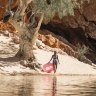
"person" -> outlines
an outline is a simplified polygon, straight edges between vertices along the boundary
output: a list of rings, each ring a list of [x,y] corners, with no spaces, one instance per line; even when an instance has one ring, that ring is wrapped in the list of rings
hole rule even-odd
[[[57,53],[55,50],[54,53],[51,58],[49,62],[52,61],[54,69],[54,73],[56,73],[58,62],[60,64]]]

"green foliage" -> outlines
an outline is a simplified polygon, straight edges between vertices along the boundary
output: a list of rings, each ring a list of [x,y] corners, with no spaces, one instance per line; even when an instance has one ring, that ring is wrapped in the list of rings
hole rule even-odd
[[[74,15],[74,7],[80,7],[81,4],[85,1],[90,1],[88,0],[80,0],[80,2],[77,1],[79,0],[50,0],[51,2],[51,4],[47,4],[46,0],[33,0],[33,6],[34,4],[33,10],[34,12],[41,13],[41,12],[44,13],[45,17],[45,21],[50,21],[50,20],[54,15],[57,11],[59,13],[59,17],[61,18],[66,15]]]
[[[74,10],[73,9],[74,7],[72,2],[70,1],[72,0],[51,0],[51,4],[49,6],[46,1],[47,0],[33,0],[33,3],[34,7],[33,11],[39,13],[43,12],[46,18],[45,20],[48,21],[53,17],[56,12],[58,12],[60,17],[61,18],[66,15],[68,14],[73,15],[74,15]]]
[[[88,64],[92,65],[92,61],[88,59],[85,55],[86,54],[89,52],[89,47],[85,46],[86,45],[81,46],[80,44],[77,44],[77,50],[79,57],[78,59],[83,62]]]
[[[79,57],[80,60],[82,61],[86,59],[85,55],[89,50],[89,48],[84,45],[82,47],[79,43],[77,46],[77,50]]]

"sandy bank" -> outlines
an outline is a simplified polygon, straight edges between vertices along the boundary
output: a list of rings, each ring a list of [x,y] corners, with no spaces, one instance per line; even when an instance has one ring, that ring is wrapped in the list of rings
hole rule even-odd
[[[60,63],[58,66],[58,68],[56,74],[59,75],[61,74],[74,75],[72,74],[77,75],[87,75],[89,74],[96,75],[96,70],[94,66],[93,68],[93,66],[79,61],[75,58],[66,54],[67,53],[60,54],[60,49],[54,49],[49,47],[45,45],[40,41],[37,41],[37,42],[41,48],[42,49],[40,49],[36,47],[36,50],[34,50],[34,53],[39,63],[43,65],[47,63],[50,59],[53,53],[52,51],[55,50],[57,50],[59,53],[58,52]],[[13,43],[11,38],[1,35],[0,38],[0,73],[9,74],[18,74],[16,73],[21,74],[19,73],[26,74],[47,74],[43,72],[41,72],[38,68],[38,72],[27,67],[25,67],[21,65],[20,66],[20,61],[15,58],[14,57],[14,56],[18,49],[19,45]]]

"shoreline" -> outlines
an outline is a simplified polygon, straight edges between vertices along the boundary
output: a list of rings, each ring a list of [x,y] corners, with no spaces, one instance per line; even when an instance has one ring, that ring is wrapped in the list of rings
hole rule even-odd
[[[0,73],[0,76],[35,76],[33,75],[38,76],[94,76],[95,78],[96,74],[62,74],[54,73],[56,74],[52,73],[42,73],[44,74],[40,73],[30,73],[24,72],[26,73],[14,73],[16,74],[12,73]]]
[[[57,72],[56,74],[52,73],[45,73],[39,70],[40,69],[36,70],[31,69],[28,67],[26,67],[21,64],[20,63],[20,58],[18,61],[15,57],[14,59],[14,56],[18,50],[19,48],[19,44],[16,44],[12,42],[12,38],[1,35],[2,38],[0,38],[0,48],[1,46],[0,50],[1,54],[0,52],[0,74],[9,75],[15,76],[20,74],[23,75],[43,75],[56,76],[54,75],[59,76],[59,75],[70,76],[96,76],[96,66],[93,66],[89,64],[82,62],[75,58],[71,56],[70,56],[66,53],[61,51],[60,49],[56,48],[52,48],[48,46],[43,43],[41,42],[43,41],[38,41],[38,42],[41,47],[42,48],[37,48],[39,47],[35,45],[35,47],[34,54],[39,64],[41,64],[41,66],[47,63],[50,59],[54,51],[54,50],[58,52],[59,62],[60,60],[60,66],[58,63],[58,67],[56,72]],[[95,65],[94,63],[93,65]],[[64,54],[61,54],[62,53]]]

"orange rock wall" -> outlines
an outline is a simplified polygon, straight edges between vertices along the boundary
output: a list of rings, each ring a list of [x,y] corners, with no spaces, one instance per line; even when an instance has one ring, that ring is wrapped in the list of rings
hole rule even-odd
[[[53,48],[59,48],[71,56],[78,58],[78,53],[75,51],[68,45],[64,43],[58,39],[56,37],[53,33],[47,30],[43,30],[45,31],[40,31],[40,33],[38,37],[39,41],[40,40],[45,44]]]

